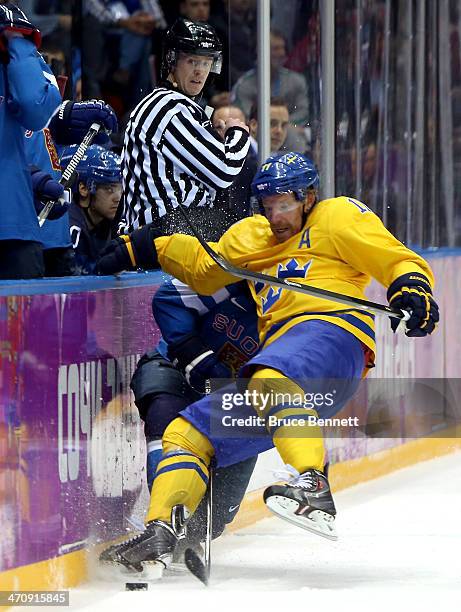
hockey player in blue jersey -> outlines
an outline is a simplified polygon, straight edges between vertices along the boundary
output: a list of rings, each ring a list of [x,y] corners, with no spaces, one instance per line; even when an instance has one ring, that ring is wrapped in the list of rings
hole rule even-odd
[[[111,107],[103,102],[94,100],[76,103],[67,100],[61,105],[50,123],[49,127],[37,132],[26,131],[25,136],[27,161],[36,169],[32,178],[35,187],[40,179],[43,183],[45,174],[57,181],[61,178],[62,170],[57,147],[74,142],[79,144],[92,123],[97,122],[101,124],[104,130],[97,137],[98,142],[109,142],[107,133],[117,129],[117,120]],[[68,211],[70,202],[70,195],[63,205],[55,204],[45,223],[40,229],[40,239],[43,249],[45,276],[62,276],[79,274],[79,267],[75,261],[69,230],[70,222]],[[47,200],[56,200],[51,191],[57,187],[48,182],[46,184],[48,190],[42,190],[39,198],[34,187],[36,210],[38,214]],[[43,174],[37,175],[37,170]]]
[[[131,385],[141,417],[144,422],[147,448],[147,480],[150,491],[161,454],[161,439],[166,428],[188,404],[195,402],[203,395],[210,379],[222,379],[236,376],[240,368],[259,349],[256,313],[246,283],[240,282],[227,286],[211,297],[198,295],[182,282],[175,279],[165,282],[155,293],[152,304],[154,317],[163,337],[155,350],[142,356],[132,378]],[[213,502],[213,537],[219,536],[236,515],[256,462],[256,455],[225,468],[219,468],[215,471]],[[205,535],[206,507],[202,502],[188,525],[187,545],[202,541]]]
[[[96,138],[94,142],[109,144],[108,134],[117,130],[117,120],[113,109],[103,101],[97,100],[78,102],[66,100],[61,105],[51,121],[49,127],[35,133],[27,131],[25,135],[28,161],[42,172],[46,172],[58,182],[61,177],[61,170],[59,152],[64,144],[80,143],[93,121],[99,123],[103,128]],[[68,212],[70,200],[70,194],[64,205],[55,204],[48,217],[46,223],[40,228],[40,236],[43,249],[45,276],[61,276],[81,274],[79,263],[75,261],[75,254],[69,233],[70,221]],[[54,197],[42,197],[38,204],[35,198],[37,213],[47,200],[54,200]],[[59,83],[65,83],[61,76],[58,72],[55,76]],[[61,95],[65,88],[60,86]]]
[[[112,238],[114,221],[121,195],[121,159],[119,155],[99,145],[91,145],[76,169],[78,177],[73,186],[72,202],[69,211],[68,234],[70,222],[70,237],[75,255],[75,267],[79,274],[93,274],[97,260],[101,251],[105,248]],[[79,145],[71,145],[63,150],[60,161],[63,170],[66,168]]]

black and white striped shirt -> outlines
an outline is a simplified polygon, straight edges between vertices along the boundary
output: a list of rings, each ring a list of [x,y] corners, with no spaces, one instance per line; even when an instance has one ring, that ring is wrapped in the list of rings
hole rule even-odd
[[[125,133],[122,168],[123,178],[123,214],[127,224],[126,231],[130,232],[134,229],[159,219],[178,206],[178,201],[187,207],[212,207],[217,190],[229,187],[242,168],[250,145],[248,133],[239,127],[227,130],[224,143],[212,128],[204,110],[191,99],[174,90],[159,86],[139,103],[132,113]]]

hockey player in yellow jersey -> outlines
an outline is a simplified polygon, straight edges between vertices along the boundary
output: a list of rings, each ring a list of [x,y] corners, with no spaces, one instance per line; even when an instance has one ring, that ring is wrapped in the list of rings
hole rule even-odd
[[[274,445],[294,475],[289,483],[268,487],[263,496],[268,507],[280,517],[327,538],[336,539],[335,508],[324,466],[325,456],[321,430],[314,419],[332,417],[348,401],[375,360],[374,317],[364,311],[347,308],[332,301],[252,282],[248,283],[257,308],[262,349],[244,366],[240,376],[248,378],[249,404],[231,406],[236,425],[231,434],[215,424],[222,420],[222,402],[217,402],[212,393],[190,406],[164,431],[163,456],[158,466],[146,520],[146,531],[130,541],[103,553],[100,559],[119,563],[139,572],[144,562],[157,560],[167,565],[181,533],[178,517],[194,512],[206,491],[211,461],[224,466],[261,452]],[[295,281],[362,299],[372,277],[388,288],[389,305],[411,312],[406,325],[406,336],[417,337],[432,333],[440,316],[432,294],[434,278],[427,262],[392,236],[373,212],[356,199],[342,196],[321,201],[317,199],[318,173],[311,160],[297,153],[281,153],[268,158],[253,180],[252,189],[262,212],[233,225],[212,247],[224,258],[236,266]],[[160,236],[155,228],[147,226],[115,241],[100,261],[100,272],[111,273],[126,269],[159,267],[188,284],[200,294],[211,294],[234,279],[221,269],[200,245],[196,238],[184,235]],[[298,400],[314,392],[325,398],[334,389],[334,401],[314,406]],[[253,410],[260,420],[255,428],[238,426],[239,418],[250,416]],[[399,320],[391,319],[393,331]]]

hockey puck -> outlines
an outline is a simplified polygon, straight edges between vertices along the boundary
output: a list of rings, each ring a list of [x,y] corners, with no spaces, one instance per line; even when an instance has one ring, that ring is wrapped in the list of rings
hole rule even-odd
[[[144,591],[148,590],[148,583],[144,582],[139,582],[135,583],[126,583],[125,586],[125,590],[129,591],[144,590]]]

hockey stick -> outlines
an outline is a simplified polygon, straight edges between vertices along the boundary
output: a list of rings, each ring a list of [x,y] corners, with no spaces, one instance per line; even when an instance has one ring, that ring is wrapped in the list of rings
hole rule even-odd
[[[88,148],[100,130],[101,129],[101,125],[97,123],[93,123],[84,137],[81,143],[63,173],[59,182],[66,189],[72,185],[75,175],[75,170],[77,166],[83,158]],[[49,200],[45,205],[38,217],[39,226],[42,227],[56,201]]]
[[[289,280],[283,279],[257,272],[253,272],[235,266],[230,263],[210,247],[193,225],[183,205],[178,203],[179,208],[186,221],[194,235],[208,254],[222,270],[230,274],[239,278],[285,289],[312,296],[334,301],[345,305],[354,309],[360,309],[368,311],[374,314],[387,316],[406,321],[410,318],[411,314],[404,310],[397,310],[385,305],[359,298],[353,297]]]
[[[186,566],[192,574],[208,587],[211,570],[211,552],[212,530],[212,508],[213,496],[212,492],[213,488],[213,468],[210,463],[209,471],[209,475],[207,499],[207,524],[205,542],[205,548],[204,561],[202,561],[196,551],[191,548],[186,549],[184,556]]]
[[[205,559],[206,581],[207,586],[209,581],[211,570],[211,552],[212,530],[212,515],[213,493],[213,465],[210,463],[209,472],[208,494],[207,503],[207,527],[205,545]]]

